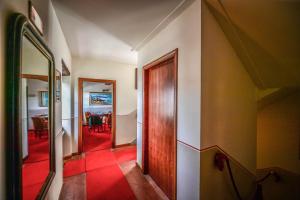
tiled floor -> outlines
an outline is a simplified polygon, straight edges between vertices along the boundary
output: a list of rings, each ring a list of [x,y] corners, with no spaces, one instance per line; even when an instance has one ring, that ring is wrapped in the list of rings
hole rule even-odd
[[[166,200],[168,199],[164,194],[155,184],[149,176],[144,176],[139,168],[136,164],[135,160],[125,162],[119,165],[120,168],[124,174],[127,180],[137,199],[138,200]],[[70,177],[64,179],[64,183],[61,194],[60,200],[86,200],[86,174],[85,173]]]

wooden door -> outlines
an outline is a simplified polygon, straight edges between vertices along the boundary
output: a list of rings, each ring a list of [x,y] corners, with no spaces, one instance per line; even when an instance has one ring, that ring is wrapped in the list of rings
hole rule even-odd
[[[170,199],[176,199],[176,139],[177,141],[176,132],[176,109],[177,71],[177,51],[172,52],[172,56],[168,55],[161,58],[160,62],[156,62],[146,69],[145,75],[146,81],[144,85],[147,99],[145,102],[147,107],[145,115],[146,123],[147,151],[146,149],[147,157],[146,165],[147,172],[156,183]]]

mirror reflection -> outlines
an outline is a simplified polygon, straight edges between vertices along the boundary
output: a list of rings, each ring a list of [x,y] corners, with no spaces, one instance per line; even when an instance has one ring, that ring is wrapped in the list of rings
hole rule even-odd
[[[36,199],[50,171],[50,146],[49,142],[50,140],[49,121],[48,117],[49,111],[49,60],[23,35],[22,50],[22,77],[21,81],[22,123],[22,156],[23,160],[22,167],[22,189],[23,193],[22,195],[24,200],[29,200]]]

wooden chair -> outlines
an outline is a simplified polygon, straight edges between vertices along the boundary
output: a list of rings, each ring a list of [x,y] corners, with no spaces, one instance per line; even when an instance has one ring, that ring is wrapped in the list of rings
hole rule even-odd
[[[87,124],[88,124],[90,116],[91,116],[91,113],[89,112],[85,112],[86,125]]]
[[[93,128],[95,132],[96,129],[96,127],[99,133],[99,128],[103,129],[102,128],[102,116],[96,115],[91,115],[89,118],[89,128],[91,129]]]
[[[107,124],[109,128],[110,132],[111,131],[112,125],[112,114],[111,113],[107,115]]]
[[[89,120],[91,115],[91,113],[89,112],[85,112],[85,121],[86,119],[85,124],[82,124],[86,126],[86,125],[89,126],[88,129],[89,133],[91,130],[91,129],[89,125]]]
[[[46,134],[47,138],[48,136],[48,120],[46,120],[46,119],[42,117],[39,117],[35,116],[37,117],[32,117],[33,124],[34,128],[35,136],[41,138],[43,134],[47,133]]]

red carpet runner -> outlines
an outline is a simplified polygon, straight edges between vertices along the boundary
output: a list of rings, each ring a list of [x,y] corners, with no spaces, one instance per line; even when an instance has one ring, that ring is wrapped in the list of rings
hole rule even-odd
[[[49,171],[49,144],[47,136],[42,138],[36,137],[33,131],[28,131],[28,149],[29,147],[28,157],[23,161],[22,170],[22,176],[23,196],[23,200],[30,200],[35,199],[39,192],[44,182],[48,175]]]
[[[106,166],[105,167],[99,168],[95,170],[87,172],[87,199],[90,200],[100,200],[98,199],[105,200],[134,200],[136,199],[127,181],[122,172],[117,164]]]
[[[84,130],[85,138],[84,145],[84,149],[89,149],[86,153],[86,157],[78,160],[72,160],[67,162],[64,167],[64,177],[72,176],[77,175],[82,173],[86,173],[86,182],[87,200],[134,200],[136,199],[124,175],[117,164],[136,159],[136,146],[124,148],[113,151],[110,150],[111,146],[110,138],[105,135],[103,137],[99,136],[106,133],[89,133],[87,134]],[[92,138],[98,138],[98,144],[96,141],[92,141],[91,142]]]

